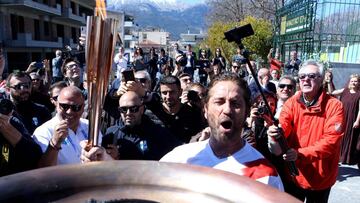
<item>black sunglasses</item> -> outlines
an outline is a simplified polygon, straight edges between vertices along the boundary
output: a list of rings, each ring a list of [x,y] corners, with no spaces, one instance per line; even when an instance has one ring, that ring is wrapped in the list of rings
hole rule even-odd
[[[231,67],[235,68],[239,68],[239,66],[234,66],[234,65]]]
[[[55,101],[57,101],[58,96],[54,96],[52,97],[51,98]]]
[[[295,87],[293,85],[289,84],[279,84],[278,87],[282,89],[286,87],[289,89],[293,89]]]
[[[22,83],[12,86],[9,87],[12,88],[16,90],[27,89],[31,88],[30,87],[30,84],[28,83]]]
[[[147,79],[145,78],[135,78],[136,80],[137,81],[141,83],[146,83],[147,81]]]
[[[64,111],[68,111],[66,110],[70,109],[75,112],[79,112],[82,108],[83,105],[82,104],[74,105],[67,104],[61,103],[59,103],[59,105]]]
[[[141,106],[132,106],[130,107],[119,107],[119,111],[122,113],[127,113],[129,109],[130,113],[137,113],[139,110]]]
[[[303,73],[305,74],[300,74],[298,75],[299,79],[303,80],[304,79],[307,77],[310,79],[314,79],[318,77],[320,77],[320,75],[316,73],[309,73],[307,74]]]

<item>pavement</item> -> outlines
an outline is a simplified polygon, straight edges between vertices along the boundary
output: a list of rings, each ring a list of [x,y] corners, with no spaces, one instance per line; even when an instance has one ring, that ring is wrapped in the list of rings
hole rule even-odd
[[[339,172],[337,180],[334,186],[332,187],[329,198],[329,203],[360,203],[360,171],[356,166],[340,165],[339,168]]]

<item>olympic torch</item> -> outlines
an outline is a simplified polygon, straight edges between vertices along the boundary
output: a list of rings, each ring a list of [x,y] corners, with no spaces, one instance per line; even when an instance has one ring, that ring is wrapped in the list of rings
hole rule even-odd
[[[91,146],[98,146],[99,135],[102,118],[102,108],[107,90],[112,64],[113,52],[117,35],[117,21],[106,17],[106,9],[104,0],[96,0],[95,16],[87,17],[86,51],[87,76],[88,94],[88,104],[89,126],[89,133],[88,144]]]

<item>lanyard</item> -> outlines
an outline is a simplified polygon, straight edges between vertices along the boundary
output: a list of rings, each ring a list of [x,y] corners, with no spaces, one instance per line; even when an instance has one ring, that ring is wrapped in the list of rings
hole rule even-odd
[[[69,136],[67,138],[74,150],[77,154],[79,154],[78,151],[78,147],[77,149],[76,145],[71,138],[69,134]],[[88,135],[87,134],[83,128],[82,127],[80,131],[83,136],[84,137],[86,138],[84,139],[88,139]],[[65,142],[66,144],[66,141]]]

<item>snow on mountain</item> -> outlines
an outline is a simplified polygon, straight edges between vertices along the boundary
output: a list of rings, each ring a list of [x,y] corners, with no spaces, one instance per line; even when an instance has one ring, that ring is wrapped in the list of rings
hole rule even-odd
[[[206,31],[205,18],[208,8],[206,4],[187,4],[180,0],[112,0],[108,0],[108,9],[118,11],[123,11],[129,14],[134,16],[136,22],[141,28],[150,27],[157,27],[162,28],[167,31],[171,33],[170,37],[173,39],[178,39],[180,33],[187,33],[188,29],[193,33],[199,33],[201,29]]]
[[[125,5],[129,6],[131,5],[136,6],[140,5],[147,4],[151,5],[155,7],[159,10],[161,11],[178,10],[184,10],[195,5],[197,5],[197,3],[184,3],[184,1],[180,0],[108,0],[108,7],[121,7]]]

